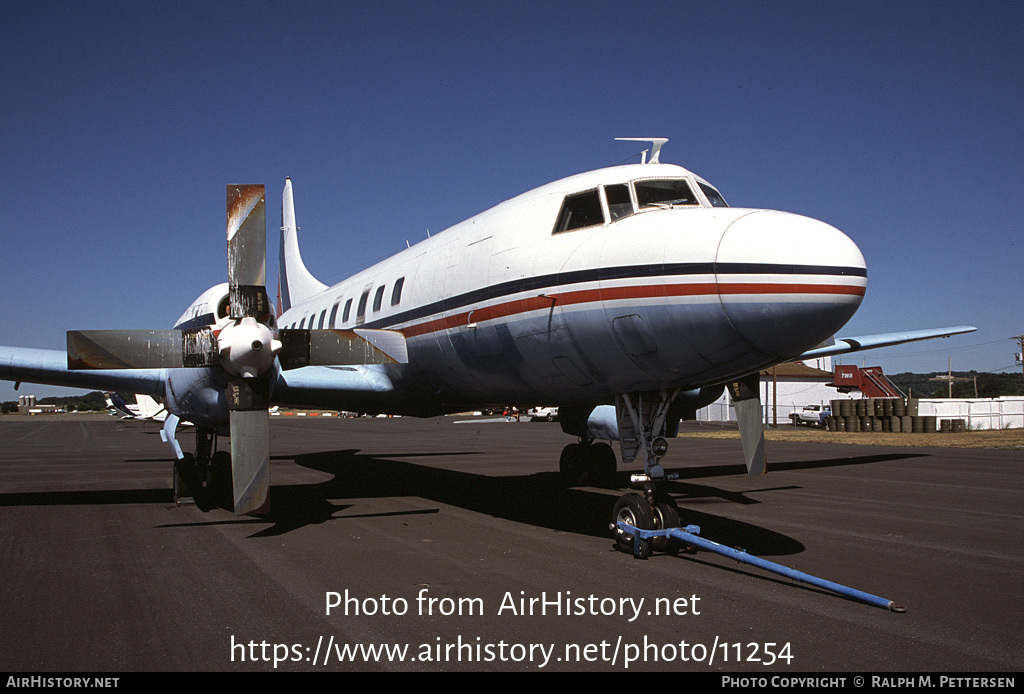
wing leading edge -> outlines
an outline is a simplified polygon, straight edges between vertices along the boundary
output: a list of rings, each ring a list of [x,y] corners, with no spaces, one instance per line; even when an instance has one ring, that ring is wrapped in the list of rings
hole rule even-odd
[[[19,381],[42,384],[109,391],[124,391],[159,396],[164,395],[165,369],[121,369],[98,371],[87,371],[69,370],[67,351],[11,347],[0,347],[0,380]]]
[[[952,327],[852,337],[840,338],[834,338],[831,345],[823,345],[803,353],[790,361],[797,361],[885,347],[911,342],[974,332],[977,328],[969,326]]]

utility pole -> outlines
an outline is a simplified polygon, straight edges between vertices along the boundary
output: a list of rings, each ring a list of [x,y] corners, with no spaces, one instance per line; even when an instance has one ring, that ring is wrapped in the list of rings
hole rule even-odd
[[[1009,339],[1017,340],[1020,350],[1019,355],[1022,368],[1022,376],[1024,376],[1024,335],[1018,335],[1020,336],[1015,336]]]

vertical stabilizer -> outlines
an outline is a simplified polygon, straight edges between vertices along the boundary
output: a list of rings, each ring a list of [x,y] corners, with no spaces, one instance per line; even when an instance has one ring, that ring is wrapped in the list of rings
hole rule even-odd
[[[299,249],[292,188],[290,177],[286,179],[283,193],[281,235],[279,267],[279,310],[285,311],[328,288],[312,276],[303,263]]]

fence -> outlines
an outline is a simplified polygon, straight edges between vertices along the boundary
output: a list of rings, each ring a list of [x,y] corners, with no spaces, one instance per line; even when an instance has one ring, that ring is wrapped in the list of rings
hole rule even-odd
[[[969,430],[1024,428],[1024,397],[1015,396],[996,398],[956,399],[919,399],[919,416],[935,416],[940,427],[943,420],[965,419]],[[736,421],[735,411],[730,402],[724,397],[720,400],[698,411],[697,421],[710,424],[719,424]],[[780,425],[790,424],[790,413],[801,411],[804,405],[813,403],[779,403],[774,415]],[[773,414],[771,403],[761,403],[768,422],[772,422]]]

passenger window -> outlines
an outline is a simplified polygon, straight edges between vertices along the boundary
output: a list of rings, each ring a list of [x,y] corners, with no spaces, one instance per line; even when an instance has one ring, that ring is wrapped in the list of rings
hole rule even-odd
[[[343,324],[348,322],[350,316],[353,298],[349,298],[346,302],[344,307],[343,312],[342,320]]]
[[[304,329],[305,325],[305,317],[303,317],[300,322],[299,327],[299,329]]]
[[[637,201],[640,209],[656,207],[668,207],[676,205],[698,205],[699,203],[686,180],[679,179],[669,180],[653,180],[639,181],[635,183]]]
[[[357,324],[361,324],[364,322],[368,298],[371,290],[367,289],[361,294],[357,307],[357,313],[356,320]]]
[[[381,285],[377,290],[374,297],[373,306],[373,312],[379,311],[382,305],[384,292],[385,290],[385,285]]]
[[[565,196],[553,233],[559,233],[576,229],[603,224],[604,220],[599,194],[596,189],[591,191]]]
[[[327,311],[325,308],[321,313],[319,318],[318,329],[323,329]]]
[[[341,298],[336,302],[335,302],[331,310],[329,321],[329,328],[337,328],[336,321],[337,315],[341,302]]]
[[[627,184],[620,185],[605,186],[605,193],[608,206],[610,220],[613,221],[629,216],[633,214],[633,207]]]
[[[394,306],[400,303],[404,281],[405,277],[400,277],[396,282],[393,289],[390,302],[391,305]]]

